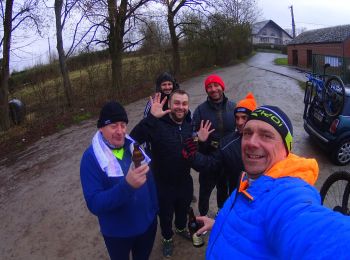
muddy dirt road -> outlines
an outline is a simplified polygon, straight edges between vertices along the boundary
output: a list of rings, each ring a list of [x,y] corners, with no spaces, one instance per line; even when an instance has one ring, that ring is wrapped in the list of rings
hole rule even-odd
[[[11,163],[5,158],[0,158],[0,259],[108,259],[103,241],[100,235],[96,218],[88,212],[82,194],[79,176],[79,166],[81,155],[90,142],[92,137],[96,130],[96,118],[71,127],[51,136],[45,137],[18,155],[15,163]],[[271,63],[277,54],[267,54],[259,53],[250,60],[243,64],[216,70],[226,83],[226,95],[236,101],[244,97],[248,91],[253,91],[259,104],[268,104],[280,106],[290,117],[294,126],[294,152],[300,155],[308,157],[314,157],[318,160],[320,168],[320,177],[316,186],[320,187],[326,177],[332,172],[343,168],[332,165],[324,153],[310,141],[302,126],[303,93],[293,76],[303,79],[303,75],[298,74],[287,68],[278,68]],[[206,74],[181,83],[181,86],[191,94],[191,111],[200,103],[204,101],[206,96],[203,85]],[[172,259],[204,259],[205,247],[198,249],[194,248],[188,243],[175,236],[175,251]],[[147,98],[126,106],[130,121],[129,126],[130,130],[141,118]],[[159,232],[159,228],[151,259],[162,259]],[[216,210],[215,196],[212,196],[210,214],[213,215]],[[196,193],[198,196],[198,186],[197,173],[193,171]],[[288,77],[280,75],[290,73]],[[279,74],[270,72],[276,70]],[[193,205],[196,211],[198,205]]]

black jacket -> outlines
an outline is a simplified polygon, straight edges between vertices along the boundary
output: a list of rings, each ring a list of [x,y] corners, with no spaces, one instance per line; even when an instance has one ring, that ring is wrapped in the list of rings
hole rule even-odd
[[[219,144],[221,138],[235,131],[235,121],[234,110],[236,105],[235,102],[231,101],[224,95],[222,103],[217,104],[212,102],[208,97],[206,101],[199,105],[195,110],[193,116],[193,127],[196,132],[199,129],[201,120],[208,120],[212,123],[212,127],[210,127],[215,129],[215,131],[211,133],[208,139],[205,143],[201,143],[199,149],[201,153],[208,154],[215,151]]]
[[[130,136],[140,143],[150,142],[152,147],[152,168],[156,182],[175,185],[191,179],[190,172],[190,166],[182,156],[182,152],[183,142],[188,138],[192,136],[192,129],[190,112],[180,126],[173,121],[168,114],[159,119],[155,118],[152,114],[150,114],[139,122],[131,132]]]
[[[241,135],[237,132],[233,132],[226,136],[221,139],[219,149],[209,155],[205,155],[199,152],[196,153],[191,165],[195,170],[200,172],[204,171],[213,172],[214,174],[218,170],[223,170],[226,177],[230,185],[230,192],[237,187],[239,177],[244,168],[242,160],[241,149]]]

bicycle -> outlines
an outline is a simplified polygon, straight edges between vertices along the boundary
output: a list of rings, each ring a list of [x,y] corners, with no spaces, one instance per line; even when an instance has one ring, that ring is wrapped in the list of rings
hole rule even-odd
[[[350,204],[349,200],[350,194],[350,172],[344,171],[337,171],[330,175],[326,180],[322,186],[320,192],[322,205],[323,205],[337,212],[339,212],[345,215],[350,215]]]
[[[323,75],[313,73],[309,73],[305,75],[307,78],[304,95],[304,103],[305,105],[303,117],[305,119],[311,104],[315,107],[323,107],[323,109],[328,116],[332,117],[336,116],[342,111],[344,103],[344,97],[345,89],[344,84],[340,77],[334,75],[326,76],[326,69],[331,66],[328,63],[324,65],[324,71]]]

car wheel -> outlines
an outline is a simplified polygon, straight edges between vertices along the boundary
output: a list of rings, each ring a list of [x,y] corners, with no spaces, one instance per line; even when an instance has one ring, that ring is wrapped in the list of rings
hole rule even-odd
[[[343,166],[349,163],[350,161],[350,139],[346,139],[346,140],[341,141],[335,148],[332,152],[332,159],[334,163],[338,165]]]

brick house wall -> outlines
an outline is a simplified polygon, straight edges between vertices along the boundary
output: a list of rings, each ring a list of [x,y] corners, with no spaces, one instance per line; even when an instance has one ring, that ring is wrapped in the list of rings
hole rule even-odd
[[[344,43],[344,57],[350,57],[350,38],[348,38]]]
[[[323,44],[325,43],[321,44],[309,44],[291,45],[287,46],[288,62],[289,65],[296,65],[300,67],[306,68],[311,66],[310,61],[308,64],[308,52],[309,50],[309,55],[316,54],[326,55],[333,56],[343,56],[343,47],[343,43],[331,43]],[[348,45],[347,51],[348,55],[344,55],[346,57],[350,57],[350,41],[347,41],[347,47]],[[297,64],[292,64],[295,63],[295,59],[293,63],[293,51],[295,52],[296,51],[298,56],[297,59]]]
[[[350,38],[341,43],[322,43],[291,45],[287,46],[288,62],[289,65],[296,65],[300,67],[306,68],[311,66],[310,61],[308,63],[308,52],[309,50],[309,55],[316,54],[332,56],[337,56],[341,57],[350,58]],[[297,64],[293,64],[293,52],[297,52]]]

